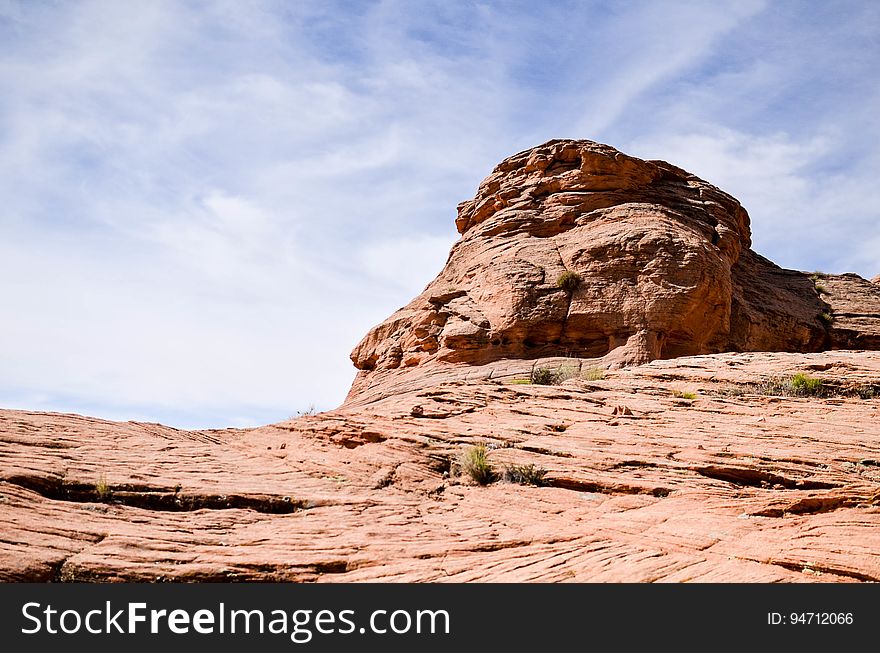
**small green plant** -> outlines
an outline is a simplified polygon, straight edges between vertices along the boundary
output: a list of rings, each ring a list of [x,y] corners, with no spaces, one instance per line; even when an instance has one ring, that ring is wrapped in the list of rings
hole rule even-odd
[[[820,295],[825,295],[829,294],[829,292],[827,288],[823,285],[816,282],[815,287],[816,292]]]
[[[819,320],[828,325],[832,324],[835,319],[833,315],[830,311],[823,311],[817,316]]]
[[[689,391],[673,390],[672,393],[674,397],[684,399],[690,400],[694,400],[697,398],[697,394]]]
[[[580,375],[582,379],[589,381],[596,381],[601,380],[605,378],[605,372],[603,369],[596,367],[592,367],[583,371]]]
[[[517,378],[510,380],[509,384],[522,385],[527,385],[532,384],[532,380],[530,379],[520,378]]]
[[[566,291],[572,293],[582,284],[582,277],[577,272],[566,270],[557,277],[556,284],[557,287]]]
[[[103,473],[95,484],[95,490],[96,496],[99,501],[107,501],[112,495],[112,491],[106,480],[106,476]]]
[[[555,385],[559,383],[561,375],[558,370],[554,370],[550,368],[542,367],[537,367],[532,370],[530,382],[533,384],[538,385]]]
[[[793,392],[800,395],[817,396],[824,394],[824,384],[821,379],[815,378],[803,373],[797,373],[790,378],[789,382]]]
[[[478,444],[466,448],[462,454],[460,460],[460,468],[462,473],[467,476],[480,485],[486,485],[495,480],[495,473],[488,458],[488,447],[484,444]]]
[[[537,467],[533,464],[525,465],[507,465],[504,470],[503,475],[503,480],[507,482],[523,485],[529,485],[540,486],[544,484],[544,479],[547,473],[546,469]]]

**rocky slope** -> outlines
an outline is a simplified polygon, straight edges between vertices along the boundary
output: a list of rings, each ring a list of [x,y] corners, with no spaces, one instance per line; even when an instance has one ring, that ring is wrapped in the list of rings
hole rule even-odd
[[[152,424],[111,422],[69,415],[0,411],[0,580],[16,580],[587,581],[880,581],[880,398],[864,398],[880,390],[880,353],[829,352],[813,354],[726,354],[666,360],[610,372],[602,380],[571,379],[558,386],[526,385],[498,380],[446,381],[427,389],[405,391],[360,408],[348,407],[253,430],[184,432]],[[462,451],[477,441],[488,444],[494,467],[532,464],[547,471],[544,488],[499,482],[477,487],[449,470]],[[827,398],[772,396],[762,382],[805,371],[836,388]]]
[[[749,216],[733,197],[664,161],[642,161],[590,141],[553,141],[503,161],[458,212],[461,236],[443,270],[421,295],[370,332],[351,354],[359,372],[345,405],[333,411],[251,430],[182,431],[155,424],[111,422],[73,415],[0,410],[0,580],[600,581],[879,581],[880,573],[880,351],[880,324],[880,285],[855,276],[783,270],[750,250]],[[482,487],[461,471],[461,458],[482,445],[496,474]],[[539,485],[517,484],[526,475]]]

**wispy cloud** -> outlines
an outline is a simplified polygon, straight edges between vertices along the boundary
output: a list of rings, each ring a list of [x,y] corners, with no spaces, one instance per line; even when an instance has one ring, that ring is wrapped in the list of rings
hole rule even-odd
[[[260,423],[283,418],[313,403],[327,409],[340,402],[354,373],[346,354],[368,328],[419,292],[439,269],[454,239],[453,212],[499,159],[547,138],[565,136],[601,139],[637,155],[670,159],[739,196],[752,215],[757,247],[789,266],[878,273],[878,174],[876,78],[878,11],[867,3],[841,3],[810,18],[793,2],[668,3],[224,2],[155,2],[4,3],[0,5],[0,276],[7,307],[0,332],[0,404],[157,420],[188,426]]]

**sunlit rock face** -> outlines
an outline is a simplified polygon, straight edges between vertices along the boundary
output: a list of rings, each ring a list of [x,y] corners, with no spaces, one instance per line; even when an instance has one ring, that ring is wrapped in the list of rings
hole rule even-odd
[[[656,359],[729,351],[817,351],[836,346],[832,298],[817,291],[817,281],[806,274],[782,269],[751,251],[749,215],[737,200],[707,182],[666,162],[641,160],[592,141],[554,140],[503,160],[480,185],[474,198],[459,205],[456,225],[462,237],[453,247],[445,267],[420,295],[369,332],[350,355],[359,371],[353,392],[376,381],[382,372],[451,363],[482,365],[504,359],[538,359],[548,357],[595,359],[610,367],[640,364]],[[880,293],[875,292],[870,299],[880,320]]]

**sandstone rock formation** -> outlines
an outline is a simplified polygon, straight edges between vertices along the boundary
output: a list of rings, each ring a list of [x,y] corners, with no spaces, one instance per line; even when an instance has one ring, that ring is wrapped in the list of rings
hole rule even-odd
[[[189,432],[143,423],[118,423],[69,415],[0,410],[0,580],[143,581],[244,580],[313,581],[748,581],[851,582],[880,580],[880,398],[860,398],[852,389],[880,392],[880,353],[829,352],[814,354],[727,354],[655,361],[647,365],[609,372],[599,381],[571,380],[560,386],[520,385],[493,380],[445,382],[427,389],[404,391],[359,409],[345,408],[257,429]],[[489,460],[500,471],[509,463],[547,469],[543,488],[496,482],[482,488],[469,483],[449,468],[465,447],[481,441],[490,446]],[[802,371],[846,392],[824,398],[769,396],[759,384]]]
[[[418,367],[420,376],[437,363],[487,364],[494,361],[554,357],[598,360],[604,366],[639,364],[656,359],[726,351],[777,351],[810,352],[833,348],[880,348],[880,291],[855,275],[823,276],[832,292],[827,294],[809,274],[782,269],[750,250],[749,214],[734,198],[695,176],[662,161],[644,161],[591,141],[555,140],[505,159],[481,184],[474,199],[459,205],[456,224],[462,236],[452,249],[446,266],[419,296],[369,332],[350,355],[359,373],[349,400],[397,376],[386,372]]]

